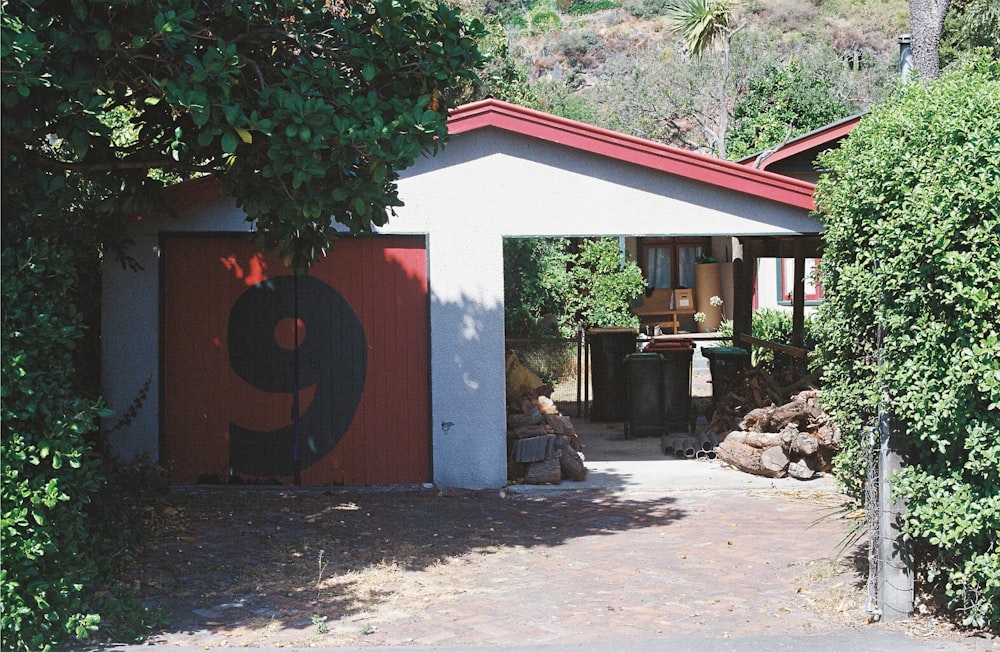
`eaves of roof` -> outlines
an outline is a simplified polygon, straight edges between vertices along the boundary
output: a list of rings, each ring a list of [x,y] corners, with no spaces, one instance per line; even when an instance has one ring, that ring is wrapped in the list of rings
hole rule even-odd
[[[494,128],[569,147],[754,196],[809,210],[816,208],[812,197],[816,186],[807,182],[612,131],[493,99],[487,99],[458,107],[449,114],[449,135],[456,135],[483,128]],[[215,176],[207,176],[166,188],[167,194],[175,199],[174,209],[193,206],[221,198],[221,185]]]
[[[449,134],[456,135],[483,128],[495,128],[573,148],[743,193],[810,210],[815,208],[813,197],[815,185],[807,182],[616,132],[492,99],[487,99],[456,108],[449,115]]]
[[[765,158],[760,169],[764,169],[777,162],[814,148],[833,143],[849,134],[857,125],[865,113],[861,113],[838,121],[792,139],[782,145]],[[736,162],[746,166],[753,166],[757,160],[764,152],[757,152]]]

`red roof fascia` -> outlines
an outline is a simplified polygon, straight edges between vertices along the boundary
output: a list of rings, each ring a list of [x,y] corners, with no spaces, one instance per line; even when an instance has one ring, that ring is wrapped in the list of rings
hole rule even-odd
[[[807,182],[654,142],[552,115],[493,99],[488,99],[458,107],[450,113],[448,123],[450,135],[456,135],[486,127],[496,128],[608,157],[618,160],[809,210],[815,209],[813,198],[815,185]],[[179,209],[222,198],[221,184],[215,176],[211,175],[167,187],[164,193],[174,201],[173,208]]]
[[[772,164],[813,148],[834,142],[848,135],[858,124],[862,116],[858,115],[809,133],[785,144],[763,161],[761,169],[765,169]],[[755,154],[739,161],[744,165],[754,165],[758,155]]]
[[[612,131],[492,99],[488,99],[455,108],[449,116],[449,134],[456,135],[486,127],[496,128],[566,146],[755,196],[810,210],[816,209],[813,198],[815,185],[810,183]]]

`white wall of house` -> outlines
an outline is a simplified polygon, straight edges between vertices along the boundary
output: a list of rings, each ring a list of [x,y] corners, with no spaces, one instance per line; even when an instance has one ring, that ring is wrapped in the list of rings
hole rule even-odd
[[[820,231],[821,227],[807,211],[494,129],[482,129],[456,136],[441,155],[420,161],[400,179],[400,195],[406,203],[385,230],[429,233],[431,309],[432,411],[435,482],[442,486],[500,486],[506,479],[502,237],[596,235],[764,235]]]
[[[778,311],[791,313],[793,309],[790,300],[782,298],[782,291],[780,278],[781,270],[781,259],[773,258],[762,258],[757,260],[757,286],[756,307],[773,309]],[[807,300],[804,310],[807,315],[813,313],[817,308],[818,302],[814,300]],[[790,270],[793,264],[790,258],[786,266],[786,272]],[[784,291],[790,291],[787,286]]]
[[[482,128],[456,136],[442,154],[418,161],[399,181],[400,197],[406,202],[382,232],[427,234],[431,309],[431,401],[434,480],[438,486],[476,488],[499,487],[506,483],[506,466],[502,238],[507,236],[642,235],[771,235],[819,232],[822,226],[801,209],[492,128]],[[153,381],[146,402],[131,424],[113,436],[114,447],[123,458],[145,453],[158,458],[159,309],[158,234],[162,231],[248,231],[242,213],[231,201],[215,201],[182,211],[176,219],[143,220],[134,227],[135,254],[145,271],[135,272],[109,267],[104,276],[104,392],[112,408],[123,413],[147,379]]]

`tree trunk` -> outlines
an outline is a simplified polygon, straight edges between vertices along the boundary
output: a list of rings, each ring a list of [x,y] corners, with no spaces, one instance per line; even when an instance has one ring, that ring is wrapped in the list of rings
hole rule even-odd
[[[913,64],[922,80],[938,78],[940,71],[939,49],[944,20],[950,5],[951,0],[909,0],[911,40],[912,46]]]
[[[738,430],[730,433],[726,436],[725,440],[758,448],[763,449],[775,446],[780,446],[784,443],[781,435],[777,433],[770,433]]]
[[[784,469],[776,471],[762,463],[763,450],[733,441],[728,437],[725,441],[721,442],[716,450],[719,459],[733,466],[742,471],[757,475],[768,477],[783,477]]]

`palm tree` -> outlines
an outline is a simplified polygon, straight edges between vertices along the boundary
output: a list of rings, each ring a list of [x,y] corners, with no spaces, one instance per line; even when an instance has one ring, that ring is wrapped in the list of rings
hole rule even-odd
[[[733,26],[733,10],[736,4],[734,0],[671,0],[667,4],[665,16],[674,23],[670,30],[683,39],[685,48],[689,56],[699,57],[712,48],[720,48],[723,56],[723,67],[718,92],[718,128],[714,133],[706,126],[715,151],[719,158],[726,159],[725,141],[729,122],[729,105],[726,89],[731,72],[730,65],[731,42],[736,33],[745,27],[745,23]]]

